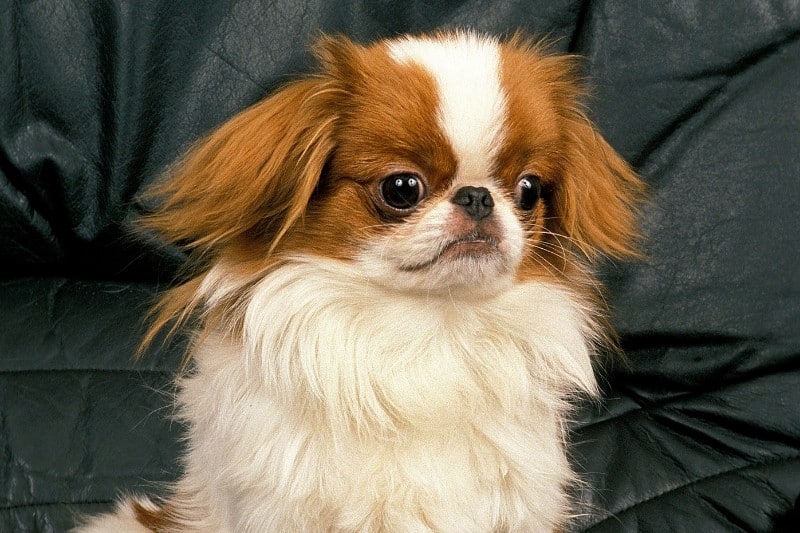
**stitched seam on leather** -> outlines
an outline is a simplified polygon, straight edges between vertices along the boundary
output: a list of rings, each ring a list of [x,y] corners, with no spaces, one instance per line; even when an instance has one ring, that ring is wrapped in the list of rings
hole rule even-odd
[[[784,462],[795,462],[800,461],[800,452],[790,456],[778,457],[760,461],[748,463],[698,478],[678,486],[669,488],[640,501],[634,503],[614,512],[610,513],[601,520],[588,527],[585,531],[589,531],[597,527],[610,519],[614,519],[642,505],[671,493],[686,489],[697,484],[719,477],[754,468],[773,465]]]
[[[13,511],[13,510],[33,508],[44,507],[57,507],[61,506],[68,507],[73,507],[79,505],[105,505],[117,503],[119,499],[109,499],[105,500],[78,501],[74,502],[59,501],[51,502],[37,502],[17,504],[8,506],[0,506],[0,512]]]
[[[727,390],[750,384],[757,380],[766,379],[782,374],[795,374],[800,367],[791,361],[784,364],[766,367],[764,372],[754,372],[738,379],[728,381],[715,388],[688,392],[670,397],[662,401],[645,402],[635,394],[617,394],[613,396],[609,396],[609,400],[620,399],[628,399],[635,403],[638,407],[623,412],[601,420],[597,420],[580,426],[576,426],[576,430],[583,430],[594,427],[598,427],[624,419],[636,414],[644,414],[648,416],[650,412],[668,408],[677,403],[694,400],[706,396],[718,394]],[[621,390],[622,393],[626,393],[626,390]]]

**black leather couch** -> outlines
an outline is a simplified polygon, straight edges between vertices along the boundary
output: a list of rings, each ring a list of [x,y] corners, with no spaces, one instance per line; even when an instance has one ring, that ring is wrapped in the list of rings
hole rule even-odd
[[[652,203],[645,210],[646,260],[636,264],[605,264],[602,270],[630,364],[606,375],[607,402],[583,408],[574,426],[575,462],[588,484],[580,491],[587,510],[574,529],[596,532],[800,531],[795,503],[800,493],[800,11],[797,0],[715,2],[545,1],[390,2],[131,0],[127,1],[1,0],[0,5],[0,515],[0,531],[65,531],[77,514],[104,510],[120,491],[157,491],[178,474],[181,428],[169,419],[170,376],[180,361],[183,342],[156,343],[139,363],[131,360],[143,330],[142,317],[155,292],[169,283],[183,260],[179,251],[128,236],[138,208],[134,197],[196,138],[310,65],[306,46],[320,31],[346,34],[358,40],[456,26],[507,34],[519,29],[557,39],[557,48],[586,56],[585,71],[595,88],[590,113],[613,146],[634,164],[652,188]]]

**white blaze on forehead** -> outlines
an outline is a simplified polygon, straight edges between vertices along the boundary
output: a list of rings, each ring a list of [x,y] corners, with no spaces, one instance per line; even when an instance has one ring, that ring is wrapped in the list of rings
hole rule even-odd
[[[399,63],[415,63],[426,69],[435,80],[439,94],[439,124],[449,140],[458,159],[459,177],[470,179],[484,179],[489,177],[496,152],[501,142],[502,129],[506,107],[505,94],[500,82],[500,50],[497,40],[468,33],[459,33],[440,38],[403,38],[389,43],[389,53]]]

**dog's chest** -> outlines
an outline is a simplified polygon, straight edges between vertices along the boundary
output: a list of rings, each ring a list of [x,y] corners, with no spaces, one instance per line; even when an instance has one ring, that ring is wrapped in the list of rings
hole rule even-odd
[[[226,516],[237,518],[233,530],[247,530],[247,522],[272,530],[316,531],[321,520],[334,529],[373,531],[491,531],[499,524],[517,525],[520,530],[541,530],[564,509],[563,487],[571,475],[564,454],[560,422],[567,407],[564,393],[594,387],[582,317],[567,295],[549,287],[532,284],[489,301],[464,304],[363,294],[360,285],[342,277],[321,278],[313,268],[311,274],[294,269],[268,279],[256,288],[246,310],[242,338],[233,342],[211,334],[196,354],[197,371],[183,383],[180,401],[193,446],[187,464],[194,484],[223,495],[230,504]],[[311,517],[297,510],[315,508]]]

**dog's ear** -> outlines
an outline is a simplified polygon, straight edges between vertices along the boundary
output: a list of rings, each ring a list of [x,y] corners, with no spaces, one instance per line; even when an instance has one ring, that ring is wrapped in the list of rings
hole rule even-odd
[[[329,90],[331,79],[321,76],[297,81],[240,113],[196,144],[194,148],[169,171],[163,182],[152,188],[147,194],[161,205],[155,212],[143,218],[143,225],[173,242],[179,243],[194,251],[203,252],[228,245],[245,236],[256,236],[271,251],[301,217],[323,173],[326,163],[334,149],[335,104],[331,101],[336,91]]]
[[[565,140],[563,183],[555,192],[561,227],[559,231],[565,234],[590,260],[600,254],[619,259],[637,257],[637,243],[638,231],[636,223],[638,210],[645,193],[645,186],[633,170],[613,149],[587,119],[579,115],[568,119]]]
[[[320,65],[322,70],[331,78],[336,80],[345,86],[359,78],[363,68],[362,59],[366,48],[343,35],[322,35],[317,40],[312,48],[312,52]]]

